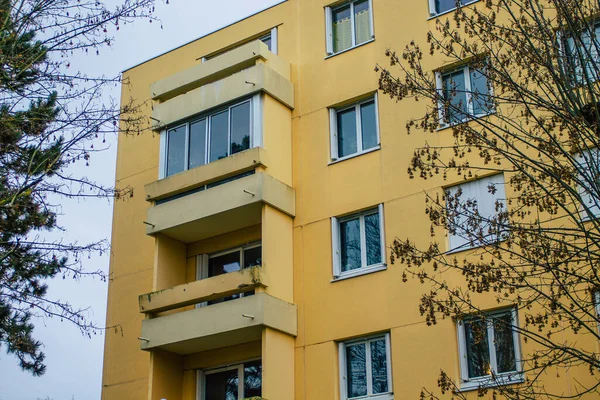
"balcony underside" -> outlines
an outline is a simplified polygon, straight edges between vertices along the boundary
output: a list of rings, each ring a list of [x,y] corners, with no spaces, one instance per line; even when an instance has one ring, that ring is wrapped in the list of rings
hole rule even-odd
[[[159,349],[183,355],[260,340],[263,327],[268,327],[293,336],[297,336],[297,317],[296,306],[273,297],[263,292],[239,299],[155,318],[144,320],[142,324],[142,333],[141,350],[152,350]]]
[[[261,223],[262,204],[268,204],[291,216],[295,215],[295,193],[293,189],[270,176],[263,173],[257,173],[213,188],[181,197],[152,207],[148,210],[147,227],[147,234],[155,234],[160,233],[185,243],[189,243],[241,229]]]

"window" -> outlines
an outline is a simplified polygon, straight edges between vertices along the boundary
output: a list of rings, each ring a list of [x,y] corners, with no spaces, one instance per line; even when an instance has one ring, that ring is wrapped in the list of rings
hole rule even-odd
[[[369,41],[374,39],[373,27],[372,0],[355,0],[333,7],[326,7],[327,52],[329,54],[335,54]]]
[[[480,117],[489,114],[493,109],[492,99],[490,95],[491,91],[488,82],[484,69],[468,65],[464,65],[457,69],[436,73],[436,77],[438,89],[442,98],[438,109],[441,126],[446,126],[461,123],[473,118]]]
[[[201,255],[197,257],[197,280],[205,279],[229,273],[242,271],[240,270],[262,265],[262,248],[261,243],[256,243],[210,255]],[[221,299],[209,301],[207,305],[217,304],[222,302],[237,299],[246,296],[253,295],[255,291],[238,293]]]
[[[374,96],[367,99],[342,108],[330,108],[331,158],[333,161],[360,154],[380,147],[377,99],[376,93]]]
[[[483,245],[501,239],[500,228],[491,224],[499,219],[499,207],[504,208],[505,194],[504,185],[504,178],[502,174],[498,174],[454,186],[446,190],[446,203],[449,234],[449,243],[450,251],[462,250]]]
[[[577,189],[581,199],[581,218],[587,220],[600,217],[600,197],[598,196],[600,192],[599,188],[600,178],[600,151],[596,148],[582,152],[577,158],[580,168],[578,179],[580,182]]]
[[[486,313],[485,317],[475,316],[466,318],[458,322],[458,333],[462,389],[477,388],[481,385],[498,384],[504,384],[522,381],[518,334],[516,329],[517,323],[516,309],[512,309]]]
[[[573,76],[577,83],[582,83],[588,81],[597,81],[600,65],[600,52],[599,54],[600,45],[599,41],[600,37],[600,23],[590,26],[578,35],[574,36],[569,34],[564,35],[564,40],[562,44],[564,51],[568,68],[567,72],[567,76]]]
[[[244,150],[260,145],[261,133],[258,127],[260,118],[260,93],[249,99],[212,111],[177,126],[167,128],[161,135],[161,153],[160,178],[166,177],[215,161]]]
[[[383,216],[383,205],[379,205],[377,208],[354,214],[337,218],[332,218],[332,231],[334,279],[353,276],[385,269],[385,248]]]
[[[345,342],[339,344],[339,361],[341,392],[341,399],[364,398],[375,398],[383,400],[393,399],[389,334]]]
[[[198,386],[199,390],[198,397],[201,400],[239,400],[247,398],[258,397],[262,396],[262,369],[261,360],[258,360],[237,365],[211,370],[203,371],[199,371],[198,376]]]
[[[456,9],[457,5],[461,6],[469,4],[474,2],[478,0],[429,0],[430,13],[431,17],[437,15]]]

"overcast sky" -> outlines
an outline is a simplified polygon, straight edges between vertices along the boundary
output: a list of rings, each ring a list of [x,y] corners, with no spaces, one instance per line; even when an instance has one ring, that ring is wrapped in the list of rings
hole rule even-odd
[[[163,0],[157,0],[156,12],[163,25],[141,21],[123,28],[118,32],[114,46],[101,52],[99,56],[82,56],[72,61],[72,66],[90,75],[115,75],[125,69],[277,3],[282,0],[169,0],[170,5],[165,5]],[[82,337],[76,328],[56,320],[37,320],[35,334],[45,345],[47,372],[43,377],[36,378],[20,370],[15,359],[0,349],[0,400],[33,400],[42,399],[63,400],[100,400],[103,350],[104,339],[103,335],[89,339]],[[67,229],[66,238],[82,243],[110,238],[112,214],[112,204],[105,200],[62,202],[63,213],[58,222]],[[79,307],[90,306],[90,317],[102,326],[105,322],[107,285],[99,280],[90,279],[79,282],[64,281],[60,279],[50,283],[49,296],[66,300]],[[116,148],[116,137],[108,141],[110,148],[105,152],[95,155],[90,166],[84,171],[87,176],[106,185],[114,185]],[[87,260],[87,267],[91,270],[108,270],[108,254]],[[120,90],[116,87],[112,97],[118,98]]]

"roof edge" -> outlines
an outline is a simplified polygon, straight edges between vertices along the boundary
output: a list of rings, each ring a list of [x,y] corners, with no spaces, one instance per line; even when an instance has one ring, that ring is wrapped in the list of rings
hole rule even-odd
[[[196,41],[204,38],[225,29],[252,17],[256,15],[278,6],[288,1],[289,0],[282,0],[266,8],[260,10],[254,13],[230,23],[222,27],[215,30],[209,32],[197,38],[191,40],[159,54],[150,58],[140,62],[130,67],[126,68],[121,71],[122,74],[128,71],[144,64],[162,56],[169,53],[188,45]]]

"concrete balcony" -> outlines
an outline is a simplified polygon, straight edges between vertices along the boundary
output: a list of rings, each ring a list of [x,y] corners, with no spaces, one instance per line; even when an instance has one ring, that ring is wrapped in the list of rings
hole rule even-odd
[[[208,189],[188,194],[183,193],[170,200],[156,204],[148,209],[146,234],[151,235],[160,233],[184,243],[190,243],[262,223],[262,206],[266,204],[292,217],[295,215],[295,190],[262,171]]]
[[[158,81],[151,85],[152,100],[164,101],[197,88],[224,78],[242,70],[249,68],[259,63],[267,63],[272,70],[286,79],[290,81],[290,65],[279,57],[268,50],[267,46],[259,40],[256,40],[222,54],[188,69]]]
[[[142,324],[141,343],[141,349],[149,351],[159,349],[183,355],[260,340],[264,328],[270,328],[291,336],[297,336],[297,311],[296,306],[262,292],[254,295],[209,306],[144,320]]]
[[[240,271],[224,274],[213,277],[195,281],[163,290],[158,291],[145,294],[139,296],[139,304],[140,312],[145,313],[156,313],[175,309],[208,301],[220,299],[259,288],[267,288],[267,279],[262,272],[261,267],[257,266]]]

